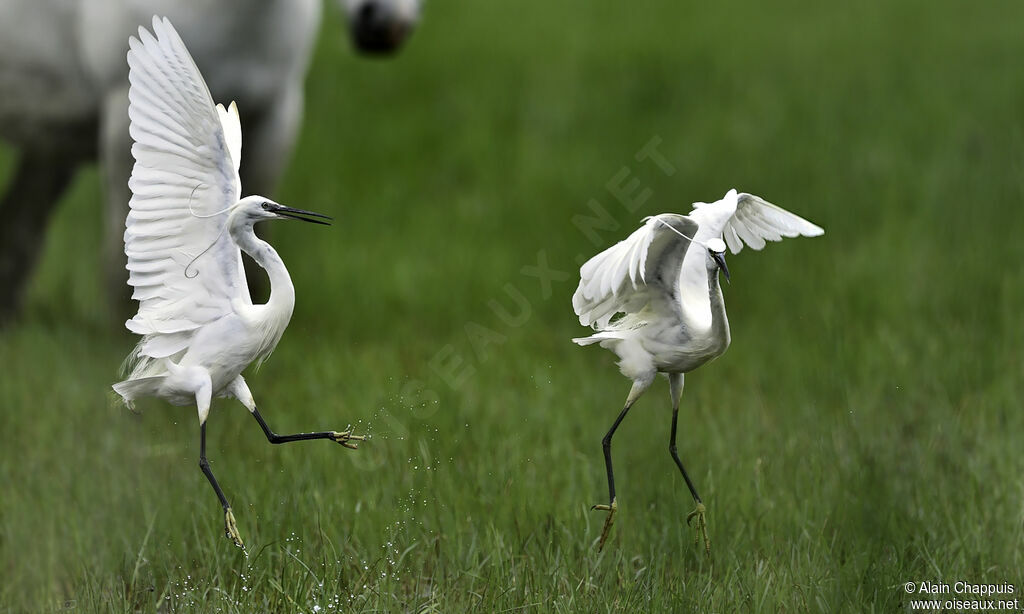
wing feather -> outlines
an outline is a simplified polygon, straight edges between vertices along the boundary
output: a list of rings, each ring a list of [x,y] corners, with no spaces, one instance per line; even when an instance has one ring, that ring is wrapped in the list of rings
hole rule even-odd
[[[217,110],[224,132],[229,151],[234,162],[236,172],[239,168],[241,157],[241,140],[242,138],[240,120],[236,104],[233,101],[226,110],[222,104],[217,104]]]
[[[723,234],[725,240],[729,248],[734,254],[739,252],[742,247],[742,242],[734,229],[727,226]]]
[[[811,222],[751,194],[741,193],[738,197],[735,212],[726,220],[723,232],[723,237],[733,254],[740,252],[745,244],[756,250],[764,249],[767,241],[780,241],[784,238],[802,236],[811,237],[823,235],[824,230]]]
[[[647,218],[643,225],[624,240],[598,254],[583,264],[580,270],[580,283],[573,297],[573,305],[582,325],[604,329],[617,313],[634,313],[641,310],[656,298],[673,294],[677,275],[684,256],[691,243],[686,237],[693,237],[697,231],[697,223],[689,217],[673,214],[663,214]]]
[[[134,332],[148,336],[163,335],[167,338],[147,337],[139,348],[140,354],[154,358],[168,356],[184,348],[191,331],[232,311],[232,300],[248,297],[239,251],[225,231],[230,208],[238,201],[240,190],[238,171],[241,148],[241,131],[236,107],[216,107],[200,72],[169,20],[153,17],[152,33],[140,27],[138,37],[129,39],[129,118],[135,163],[129,184],[132,194],[124,237],[132,296],[139,301],[139,313],[126,324]]]

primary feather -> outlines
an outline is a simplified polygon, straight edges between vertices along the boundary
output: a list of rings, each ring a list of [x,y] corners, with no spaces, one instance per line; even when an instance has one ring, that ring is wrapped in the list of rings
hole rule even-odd
[[[779,241],[783,238],[791,238],[799,236],[814,237],[825,233],[822,228],[755,195],[730,190],[723,199],[714,203],[697,202],[691,215],[702,227],[703,234],[722,237],[733,254],[739,253],[745,244],[756,250],[764,249],[767,241]]]

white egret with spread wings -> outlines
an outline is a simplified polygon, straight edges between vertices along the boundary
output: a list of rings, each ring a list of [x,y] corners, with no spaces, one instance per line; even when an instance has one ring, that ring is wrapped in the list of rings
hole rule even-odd
[[[597,343],[618,355],[620,371],[633,381],[626,403],[602,441],[609,489],[609,502],[592,508],[608,512],[598,546],[602,549],[613,523],[617,507],[611,455],[611,438],[628,411],[654,380],[657,373],[668,374],[672,408],[669,450],[695,501],[696,509],[687,516],[687,523],[696,518],[697,538],[703,537],[706,552],[711,553],[706,527],[705,507],[676,452],[677,415],[685,374],[723,354],[730,344],[730,330],[719,280],[719,270],[729,279],[725,258],[726,243],[735,255],[746,245],[756,250],[785,237],[822,235],[824,229],[755,196],[730,190],[723,199],[713,203],[696,203],[690,215],[663,214],[647,218],[642,226],[625,239],[588,260],[580,269],[581,281],[573,297],[573,307],[582,325],[592,327],[596,334],[572,340],[582,346]]]
[[[207,421],[212,397],[234,397],[249,409],[272,444],[323,438],[353,449],[363,437],[335,431],[277,435],[264,422],[241,372],[254,361],[263,362],[275,348],[292,316],[296,293],[285,265],[274,249],[255,235],[253,225],[263,220],[294,219],[329,225],[328,216],[283,206],[259,195],[242,198],[239,174],[241,131],[237,109],[214,104],[206,84],[178,34],[167,19],[153,18],[153,34],[143,28],[129,42],[130,117],[135,162],[130,181],[132,194],[124,238],[133,298],[139,301],[138,313],[125,324],[142,338],[125,363],[126,379],[112,386],[130,407],[139,396],[155,396],[177,405],[196,404],[200,426],[200,467],[215,491],[224,510],[226,535],[241,547],[242,543],[231,508],[210,468],[205,451]],[[252,304],[240,256],[243,251],[267,272],[272,287],[266,304]]]

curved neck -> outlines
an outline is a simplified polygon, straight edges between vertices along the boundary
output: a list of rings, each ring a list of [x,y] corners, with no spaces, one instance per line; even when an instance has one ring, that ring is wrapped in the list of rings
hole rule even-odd
[[[264,306],[274,314],[282,316],[287,321],[290,317],[294,308],[295,296],[295,291],[286,267],[276,251],[266,242],[257,237],[251,224],[244,224],[237,226],[232,226],[230,231],[235,243],[261,267],[266,271],[269,277],[271,289],[269,299]]]
[[[720,336],[725,337],[727,344],[730,336],[730,330],[724,300],[720,285],[718,267],[716,266],[708,266],[708,290],[711,312],[712,334],[716,336]]]

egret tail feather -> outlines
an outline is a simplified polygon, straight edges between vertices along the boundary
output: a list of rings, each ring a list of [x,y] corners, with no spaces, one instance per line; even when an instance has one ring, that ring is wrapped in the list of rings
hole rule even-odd
[[[162,375],[160,376],[155,376],[124,380],[113,385],[112,387],[115,392],[120,395],[127,406],[131,407],[134,400],[144,396],[155,396],[166,376]]]

